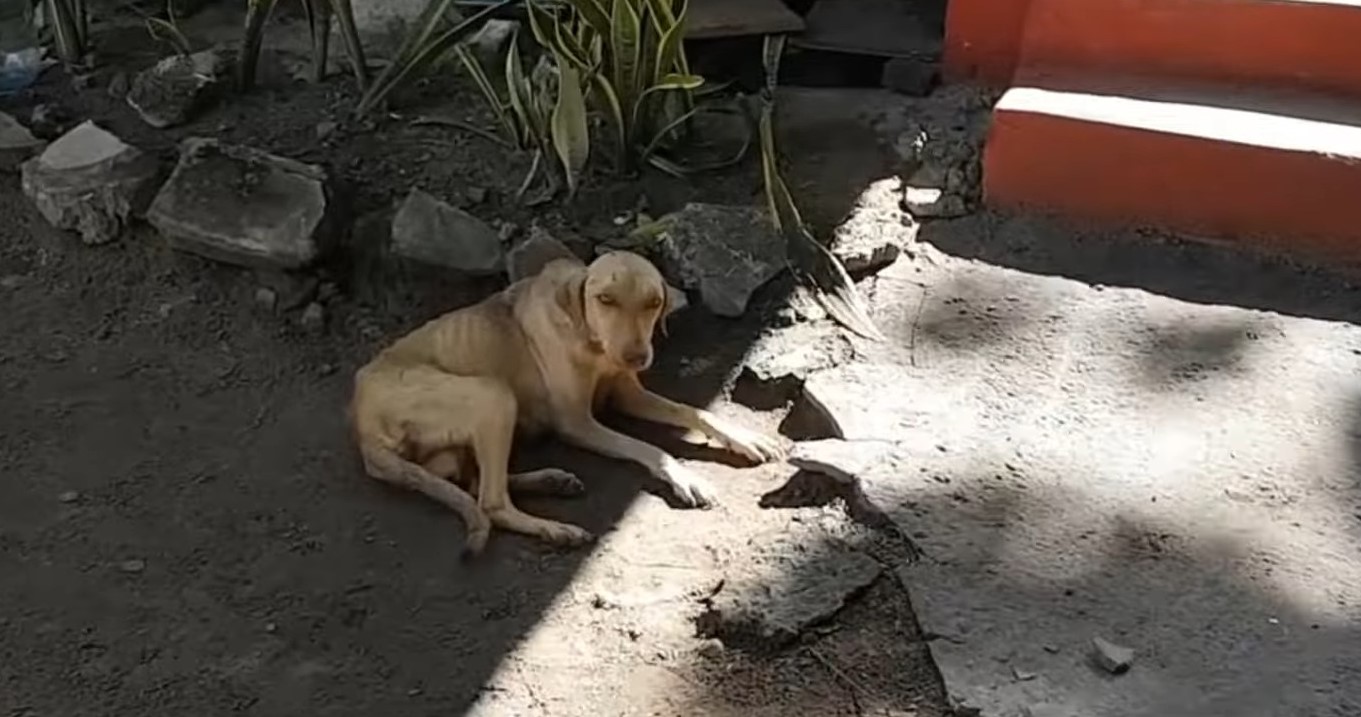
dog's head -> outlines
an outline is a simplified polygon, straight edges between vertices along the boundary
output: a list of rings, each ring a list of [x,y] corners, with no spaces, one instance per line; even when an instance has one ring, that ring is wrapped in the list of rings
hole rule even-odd
[[[653,361],[652,334],[667,310],[668,295],[665,281],[655,266],[637,253],[617,251],[602,255],[589,265],[580,269],[559,287],[558,301],[596,348],[611,363],[622,369],[640,371],[647,369]]]

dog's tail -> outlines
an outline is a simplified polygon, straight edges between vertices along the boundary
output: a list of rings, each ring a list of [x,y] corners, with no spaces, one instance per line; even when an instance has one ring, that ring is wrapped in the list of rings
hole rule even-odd
[[[491,522],[472,495],[458,486],[431,473],[421,466],[405,459],[391,447],[374,440],[360,438],[360,449],[366,472],[373,478],[419,492],[443,504],[458,513],[465,523],[467,532],[463,554],[465,559],[475,557],[482,552],[489,538]]]

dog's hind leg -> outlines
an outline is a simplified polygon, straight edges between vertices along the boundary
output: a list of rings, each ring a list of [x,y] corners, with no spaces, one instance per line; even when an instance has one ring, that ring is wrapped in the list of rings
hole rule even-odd
[[[375,441],[368,441],[361,444],[360,448],[366,471],[373,478],[418,491],[450,508],[459,514],[466,526],[467,534],[464,550],[465,557],[471,557],[481,553],[487,543],[491,526],[491,520],[470,494],[452,482],[434,474],[422,466],[408,461],[392,449]]]
[[[508,485],[510,493],[515,494],[562,497],[576,497],[586,492],[583,482],[569,471],[556,468],[546,468],[508,474]],[[421,464],[429,472],[466,488],[475,496],[478,492],[478,481],[465,482],[464,462],[461,450],[449,449],[437,453],[424,459]]]
[[[466,387],[470,392],[475,391],[474,403],[478,410],[478,420],[473,427],[471,443],[479,471],[478,486],[478,503],[494,525],[510,531],[537,537],[551,543],[562,545],[581,545],[593,539],[590,533],[579,527],[528,515],[516,508],[510,500],[509,490],[511,481],[508,471],[510,452],[515,430],[518,406],[514,394],[501,383],[488,380],[462,379],[469,382]],[[542,474],[538,477],[525,482],[545,481]]]

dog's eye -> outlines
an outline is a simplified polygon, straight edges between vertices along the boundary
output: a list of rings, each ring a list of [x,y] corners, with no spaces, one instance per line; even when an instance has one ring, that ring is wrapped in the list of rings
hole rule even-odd
[[[608,306],[614,306],[616,303],[614,297],[605,294],[597,295],[597,300],[601,305]]]
[[[662,305],[662,299],[654,297],[648,301],[645,308],[649,311],[659,309]]]

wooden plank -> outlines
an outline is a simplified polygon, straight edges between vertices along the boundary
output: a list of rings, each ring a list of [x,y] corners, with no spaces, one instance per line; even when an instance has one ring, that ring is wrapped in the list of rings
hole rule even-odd
[[[808,14],[806,31],[799,37],[791,39],[791,43],[803,48],[890,57],[937,57],[941,50],[943,30],[931,28],[937,19],[933,15],[943,13],[943,5],[937,2],[910,2],[906,0],[818,0]]]
[[[803,19],[793,12],[780,0],[689,0],[686,34],[686,39],[699,39],[789,33],[797,33],[804,29]]]
[[[701,39],[801,32],[804,27],[803,19],[793,12],[780,0],[689,0],[686,33],[686,39]],[[486,6],[495,4],[500,0],[456,0],[456,4],[467,9],[471,12]],[[508,11],[512,16],[522,14],[522,9],[517,6]],[[549,4],[554,4],[554,0],[547,0]]]

